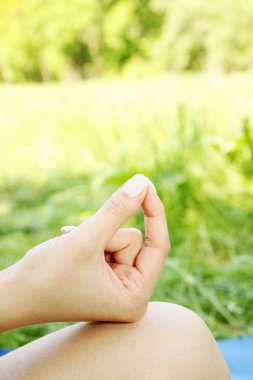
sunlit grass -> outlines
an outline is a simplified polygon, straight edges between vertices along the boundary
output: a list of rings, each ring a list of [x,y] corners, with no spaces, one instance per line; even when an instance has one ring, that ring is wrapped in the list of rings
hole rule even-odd
[[[174,302],[190,307],[201,315],[218,338],[253,333],[253,294],[250,285],[253,273],[252,242],[253,219],[252,206],[253,141],[252,124],[253,79],[249,74],[230,77],[184,76],[180,77],[165,76],[142,80],[115,80],[93,81],[78,84],[6,86],[0,87],[0,158],[1,162],[0,237],[0,268],[12,264],[32,246],[59,233],[60,225],[77,223],[90,216],[112,192],[135,172],[142,172],[153,180],[165,205],[173,248],[152,298]],[[22,329],[1,335],[0,344],[14,347],[57,327],[57,324]],[[140,212],[130,223],[144,229]]]

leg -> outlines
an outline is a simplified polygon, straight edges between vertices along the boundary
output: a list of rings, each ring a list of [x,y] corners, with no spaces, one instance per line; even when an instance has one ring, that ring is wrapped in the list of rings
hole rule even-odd
[[[17,350],[0,358],[0,379],[5,380],[24,380],[28,379],[41,380],[85,380],[130,380],[226,380],[230,379],[227,368],[214,340],[206,326],[195,314],[187,309],[173,304],[154,302],[149,304],[148,311],[143,319],[134,323],[80,323],[48,335]]]

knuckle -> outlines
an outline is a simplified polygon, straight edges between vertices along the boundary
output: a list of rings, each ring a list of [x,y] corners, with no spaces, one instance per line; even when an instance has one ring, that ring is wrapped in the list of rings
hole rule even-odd
[[[119,317],[121,322],[135,322],[141,319],[142,319],[146,312],[148,304],[136,304],[134,301],[131,305],[127,305],[129,306],[123,311],[121,313]]]
[[[117,217],[122,218],[129,213],[129,208],[128,206],[123,199],[119,198],[117,199],[111,198],[106,202],[105,207],[109,213]]]
[[[143,305],[138,306],[140,307],[136,307],[129,312],[128,318],[129,322],[135,322],[141,319],[142,319],[146,312],[147,308],[147,304]]]
[[[171,248],[171,244],[169,238],[167,238],[164,245],[165,256],[169,255]]]
[[[130,231],[132,235],[133,241],[136,242],[136,241],[138,242],[142,242],[143,236],[142,232],[139,229],[135,228],[131,228]]]

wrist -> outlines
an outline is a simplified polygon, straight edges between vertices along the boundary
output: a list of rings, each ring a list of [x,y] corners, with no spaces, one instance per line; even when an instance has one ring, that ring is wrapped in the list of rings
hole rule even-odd
[[[32,298],[31,289],[29,289],[29,280],[23,270],[19,262],[0,272],[0,333],[19,327],[34,323],[33,321],[34,317],[32,309]]]

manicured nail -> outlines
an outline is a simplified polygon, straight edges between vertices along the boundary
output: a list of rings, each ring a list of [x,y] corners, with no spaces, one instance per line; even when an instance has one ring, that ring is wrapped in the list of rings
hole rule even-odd
[[[61,232],[63,233],[67,233],[74,229],[76,227],[74,226],[65,226],[61,227]]]
[[[126,194],[132,197],[136,197],[140,195],[144,190],[147,186],[148,182],[148,179],[144,176],[140,174],[138,174],[134,176],[126,182],[122,189]]]

